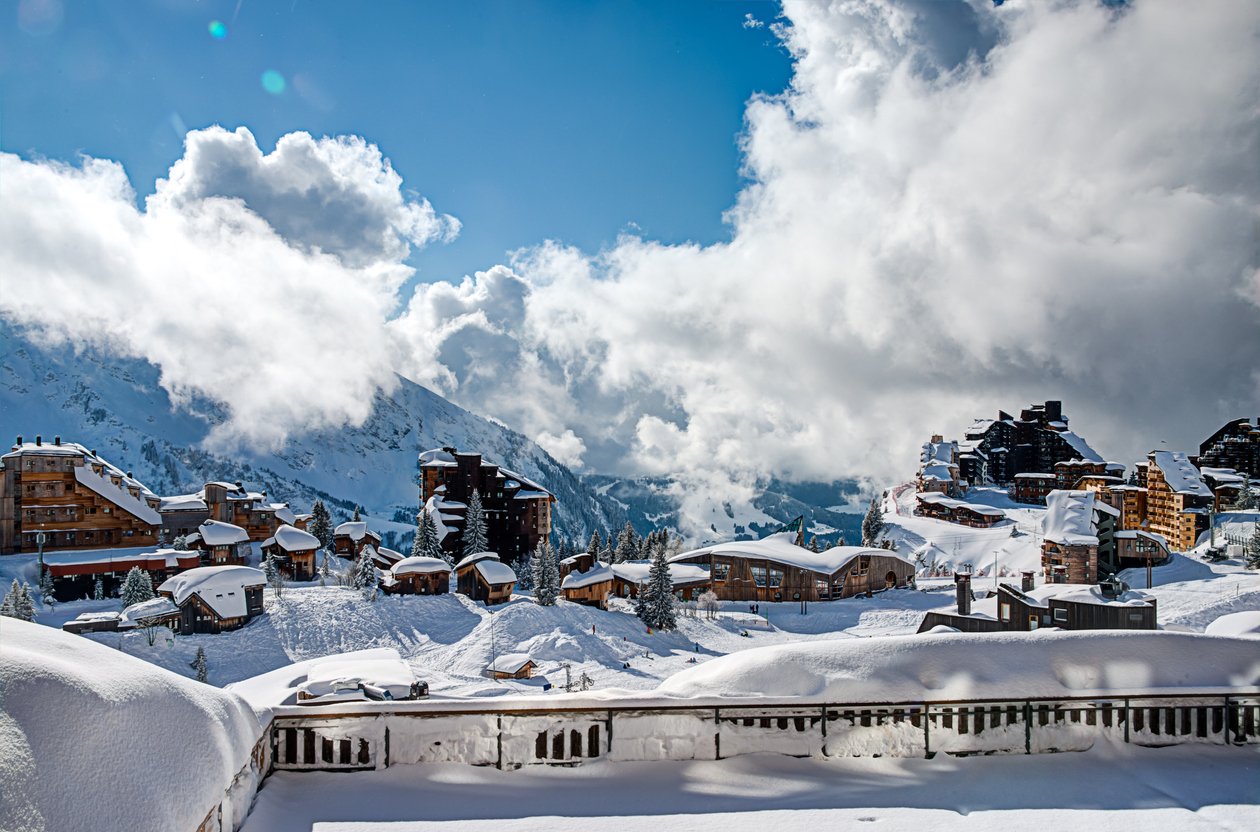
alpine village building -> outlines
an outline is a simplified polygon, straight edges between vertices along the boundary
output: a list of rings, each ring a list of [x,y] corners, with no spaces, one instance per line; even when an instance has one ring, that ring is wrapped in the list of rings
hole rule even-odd
[[[970,573],[956,574],[956,612],[932,611],[925,614],[918,631],[923,634],[936,630],[970,632],[1028,631],[1049,627],[1071,630],[1098,629],[1157,629],[1155,599],[1147,594],[1126,589],[1123,585],[1110,582],[1100,584],[1048,584],[1034,588],[1033,572],[1025,571],[1019,589],[1008,583],[1001,584],[995,594],[979,601],[974,601]]]
[[[489,606],[509,601],[516,582],[515,572],[501,561],[497,553],[488,551],[469,555],[456,564],[454,568],[457,582],[457,591],[475,601],[480,601]]]
[[[452,447],[425,451],[419,457],[421,504],[434,520],[444,551],[458,557],[462,556],[462,532],[467,509],[474,491],[478,492],[483,508],[489,550],[498,554],[506,564],[514,563],[535,549],[551,532],[551,504],[555,502],[555,497],[540,485],[517,473],[483,460],[481,454],[461,452]]]

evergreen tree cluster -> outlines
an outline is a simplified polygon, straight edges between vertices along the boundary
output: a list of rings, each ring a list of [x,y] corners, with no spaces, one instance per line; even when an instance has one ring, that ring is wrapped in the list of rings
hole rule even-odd
[[[1244,479],[1243,483],[1231,506],[1231,510],[1238,511],[1254,511],[1260,508],[1260,497],[1255,489],[1251,487],[1249,480]]]
[[[150,600],[155,597],[151,579],[148,573],[137,566],[133,566],[126,576],[120,590],[120,595],[124,609],[134,604]]]
[[[540,606],[553,606],[560,594],[560,581],[557,554],[549,542],[544,540],[532,555],[532,580],[535,600]]]
[[[321,549],[333,549],[334,529],[330,513],[322,500],[316,499],[312,509],[312,517],[310,521],[308,531],[319,541]]]
[[[648,627],[654,630],[670,631],[676,629],[677,619],[672,581],[667,560],[666,550],[662,547],[653,554],[646,583],[641,587],[636,605],[636,614]]]
[[[1254,527],[1252,535],[1244,546],[1243,559],[1247,567],[1251,569],[1260,569],[1260,522],[1257,522]]]
[[[453,558],[442,547],[438,536],[436,524],[430,513],[422,506],[417,517],[417,529],[411,551],[411,556],[436,558],[444,561],[449,565],[453,565]]]
[[[31,622],[36,620],[33,600],[31,596],[29,584],[20,582],[15,578],[8,593],[0,604],[0,616],[5,616]]]
[[[862,523],[862,547],[876,547],[885,528],[885,524],[879,498],[872,499]]]
[[[203,647],[199,646],[193,662],[190,667],[194,668],[196,681],[204,683],[208,683],[208,673],[207,658]]]

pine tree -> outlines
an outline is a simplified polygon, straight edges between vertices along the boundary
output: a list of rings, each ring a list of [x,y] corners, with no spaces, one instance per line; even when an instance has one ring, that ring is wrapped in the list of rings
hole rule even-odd
[[[262,568],[265,577],[269,585],[275,587],[279,579],[279,568],[274,556],[274,550],[269,550],[265,556],[262,563]]]
[[[1247,567],[1251,569],[1260,569],[1260,522],[1255,524],[1252,535],[1245,545],[1243,558]]]
[[[42,570],[40,578],[39,587],[43,604],[47,607],[51,608],[56,600],[54,596],[55,589],[51,570],[46,567]]]
[[[354,576],[354,587],[362,592],[365,599],[375,601],[379,585],[379,575],[366,546],[360,555],[357,563]]]
[[[426,509],[422,509],[418,521],[416,541],[413,545],[412,555],[435,558],[442,560],[453,565],[453,560],[450,554],[444,550],[438,537],[436,524],[431,515]]]
[[[319,540],[321,548],[329,549],[333,548],[333,527],[330,514],[322,500],[316,500],[312,509],[312,516],[309,526],[309,533]]]
[[[809,544],[807,548],[812,552],[817,553],[821,551],[817,537],[818,536],[811,536]]]
[[[538,562],[535,552],[527,552],[522,555],[514,566],[517,577],[516,588],[522,591],[531,591],[535,586],[535,574]]]
[[[1231,505],[1231,510],[1236,511],[1253,511],[1257,509],[1259,501],[1255,491],[1251,488],[1248,480],[1244,479],[1243,483],[1239,491]]]
[[[204,648],[199,646],[191,666],[195,670],[196,676],[195,676],[197,682],[208,683],[208,673],[207,660]]]
[[[173,540],[171,545],[173,550],[182,551],[187,551],[187,535],[178,535]]]
[[[878,541],[885,528],[882,510],[878,498],[873,498],[862,523],[862,545],[866,547],[874,547]]]
[[[357,503],[354,508],[353,513],[351,520],[353,522],[361,522],[361,519],[359,507],[358,508]]]
[[[332,571],[330,561],[330,552],[326,549],[321,549],[321,561],[317,571],[320,587],[325,587]]]
[[[602,542],[598,530],[593,530],[585,553],[590,556],[594,560],[598,560],[600,556],[602,547]]]
[[[847,545],[846,539],[843,534],[840,534],[837,539],[835,546],[838,547],[843,547]]]
[[[482,502],[478,491],[474,490],[466,511],[464,529],[462,535],[462,556],[466,557],[489,550],[487,531]]]
[[[93,595],[94,600],[104,600],[106,596],[102,577],[98,575],[95,580],[94,584]]]
[[[613,562],[619,563],[636,560],[640,549],[637,535],[631,523],[628,521],[619,536],[617,546],[613,556]]]
[[[123,608],[152,599],[154,595],[151,579],[148,573],[137,566],[133,566],[124,579],[120,592]]]
[[[560,580],[556,554],[549,541],[544,540],[534,553],[534,597],[538,604],[544,606],[554,606],[560,593]]]
[[[667,631],[675,629],[677,625],[672,582],[668,564],[663,549],[653,555],[647,581],[640,590],[642,602],[636,611],[647,626],[657,630]]]
[[[27,621],[35,621],[34,606],[29,595],[29,587],[25,584],[20,584],[15,577],[8,593],[0,604],[0,615]]]

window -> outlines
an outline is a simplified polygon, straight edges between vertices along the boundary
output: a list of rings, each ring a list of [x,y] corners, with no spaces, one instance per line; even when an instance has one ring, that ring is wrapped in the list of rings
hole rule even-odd
[[[767,572],[766,567],[758,566],[751,567],[755,586],[760,587],[767,587]]]
[[[1053,617],[1056,622],[1067,622],[1067,610],[1064,608],[1056,608],[1053,612]]]
[[[769,585],[772,587],[778,587],[782,586],[784,575],[783,570],[773,568],[769,570]]]
[[[729,575],[731,564],[725,561],[714,561],[713,566],[713,579],[716,581],[726,581]]]
[[[999,617],[1001,621],[1009,621],[1011,616],[1010,604],[1007,602],[1003,602],[999,604]]]

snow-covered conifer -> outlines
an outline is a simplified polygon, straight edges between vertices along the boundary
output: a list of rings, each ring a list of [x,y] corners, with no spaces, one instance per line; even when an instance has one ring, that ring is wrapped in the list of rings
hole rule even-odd
[[[121,587],[120,596],[124,608],[152,599],[154,595],[151,578],[148,573],[137,566],[133,566],[126,576]]]
[[[42,570],[39,582],[39,586],[42,602],[46,607],[51,607],[55,602],[54,594],[55,590],[51,570],[46,567]]]
[[[360,511],[357,503],[354,508],[353,513],[351,520],[353,522],[360,522],[361,518]]]
[[[489,550],[486,524],[482,502],[478,491],[474,490],[466,511],[464,529],[462,535],[462,556],[465,557]]]
[[[593,530],[585,553],[589,555],[594,559],[598,560],[602,549],[602,542],[598,530]]]
[[[208,671],[206,654],[203,647],[199,646],[191,666],[195,670],[196,676],[196,681],[204,683],[208,682]]]
[[[1260,569],[1260,522],[1257,522],[1254,527],[1252,535],[1245,545],[1243,558],[1247,567],[1251,569]]]
[[[187,551],[187,536],[182,534],[175,537],[172,542],[172,548],[178,551]]]
[[[1236,511],[1252,511],[1256,510],[1260,501],[1255,490],[1251,488],[1248,480],[1245,477],[1243,483],[1231,506],[1231,510]]]
[[[517,576],[516,590],[529,591],[535,587],[535,574],[538,561],[535,552],[525,552],[512,567]]]
[[[534,596],[538,604],[545,606],[550,606],[554,605],[560,593],[560,582],[557,557],[554,550],[548,540],[544,540],[535,551],[534,558]]]
[[[441,559],[449,564],[453,564],[453,560],[450,554],[443,549],[438,535],[437,528],[432,516],[426,509],[422,507],[417,528],[417,539],[412,552],[412,556],[421,556]]]
[[[333,527],[330,514],[322,500],[316,500],[312,509],[312,516],[310,520],[308,530],[320,543],[321,548],[329,549],[333,547]]]
[[[93,600],[104,600],[106,596],[104,588],[103,578],[98,575],[95,580],[93,591]]]
[[[379,575],[366,546],[361,553],[355,569],[354,580],[354,587],[362,591],[365,600],[375,600],[379,584]]]
[[[885,524],[879,498],[873,498],[862,523],[862,545],[868,547],[874,547],[878,541],[885,528]]]
[[[654,629],[667,631],[675,629],[677,624],[672,581],[665,553],[662,549],[654,554],[649,571],[647,580],[640,591],[642,601],[637,612],[646,625]]]
[[[631,523],[628,521],[618,537],[618,542],[613,557],[613,562],[620,563],[638,559],[640,547],[637,535]]]
[[[33,606],[23,599],[24,591],[23,585],[15,578],[9,590],[0,606],[0,615],[29,621],[33,620]],[[29,605],[31,610],[31,614],[29,617],[26,612]]]

